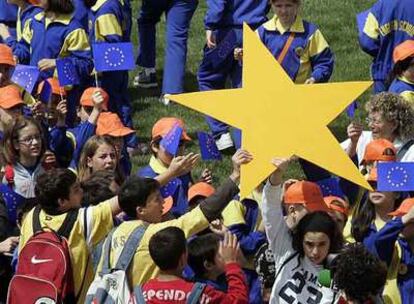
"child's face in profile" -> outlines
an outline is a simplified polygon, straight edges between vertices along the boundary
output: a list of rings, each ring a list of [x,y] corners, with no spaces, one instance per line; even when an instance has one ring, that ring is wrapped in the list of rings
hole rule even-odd
[[[51,100],[49,104],[48,103],[47,117],[46,117],[50,126],[54,126],[56,124],[58,116],[57,109],[56,111],[57,106],[60,101],[60,96],[53,94],[51,98]]]

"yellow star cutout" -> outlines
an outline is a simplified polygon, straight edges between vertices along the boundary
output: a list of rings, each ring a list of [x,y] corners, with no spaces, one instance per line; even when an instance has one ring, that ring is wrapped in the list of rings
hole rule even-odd
[[[229,89],[170,95],[171,99],[183,105],[216,118],[242,130],[242,147],[252,153],[254,160],[247,165],[242,167],[241,180],[241,197],[245,197],[275,169],[270,162],[273,157],[290,157],[295,155],[307,160],[333,173],[370,190],[371,188],[326,126],[372,84],[369,82],[330,83],[309,85],[298,85],[293,82],[251,29],[244,24],[243,75],[243,87],[239,89]]]

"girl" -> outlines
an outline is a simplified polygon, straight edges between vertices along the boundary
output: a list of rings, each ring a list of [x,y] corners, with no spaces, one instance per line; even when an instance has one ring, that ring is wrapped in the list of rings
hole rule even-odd
[[[41,72],[40,76],[41,80],[49,78],[53,76],[56,70],[56,60],[59,58],[68,58],[76,70],[76,76],[83,82],[88,81],[93,65],[91,58],[90,47],[87,35],[81,24],[73,17],[74,7],[72,1],[68,0],[41,0],[40,5],[45,11],[34,16],[30,23],[24,30],[22,39],[14,49],[14,53],[20,62],[28,60],[30,65],[38,67]],[[76,115],[76,106],[78,102],[80,94],[76,85],[72,90],[68,92],[68,108],[67,123],[73,125]]]
[[[274,159],[273,164],[278,168],[271,176],[264,188],[263,194],[262,215],[270,247],[274,255],[277,272],[270,299],[270,303],[291,303],[295,302],[308,303],[334,303],[336,296],[335,292],[329,288],[318,286],[317,279],[319,273],[327,261],[328,254],[337,252],[342,248],[343,239],[336,223],[327,213],[320,211],[305,214],[291,234],[284,218],[280,198],[282,175],[287,168],[288,159]]]
[[[93,136],[87,141],[82,150],[78,167],[78,177],[80,182],[83,182],[89,178],[92,173],[97,171],[104,170],[111,170],[117,174],[117,178],[123,181],[123,176],[120,169],[119,164],[119,157],[116,152],[114,144],[110,138],[106,136]]]
[[[7,128],[4,137],[3,154],[6,165],[2,188],[8,209],[9,220],[12,224],[16,222],[16,208],[26,199],[35,197],[35,187],[37,177],[45,170],[41,163],[45,152],[45,140],[40,126],[36,121],[31,118],[26,118],[21,116],[16,118],[11,126]]]
[[[5,130],[8,125],[12,124],[13,120],[22,115],[23,102],[21,98],[19,86],[18,88],[16,85],[11,84],[0,88],[0,140],[2,140],[4,135]]]
[[[414,105],[414,40],[407,40],[400,44],[395,48],[393,53],[394,67],[392,72],[392,76],[393,80],[389,88],[389,92],[395,93],[400,95],[406,99],[411,105]]]

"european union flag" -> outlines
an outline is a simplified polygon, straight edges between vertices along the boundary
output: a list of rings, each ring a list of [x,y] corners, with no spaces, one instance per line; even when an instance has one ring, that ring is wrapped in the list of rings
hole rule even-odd
[[[11,80],[26,90],[27,92],[32,93],[34,87],[38,79],[40,73],[37,67],[25,65],[16,65]]]
[[[0,195],[2,195],[4,200],[6,204],[6,208],[8,213],[8,218],[9,222],[13,224],[16,223],[17,215],[17,209],[21,204],[25,202],[25,198],[14,191],[7,185],[3,184],[0,184]]]
[[[234,144],[236,149],[240,149],[242,144],[242,131],[240,129],[234,128],[232,132],[233,134],[233,138]]]
[[[320,180],[316,182],[319,186],[321,190],[324,197],[329,196],[335,196],[343,198],[345,196],[339,184],[339,180],[335,177],[331,177],[326,179]]]
[[[166,198],[170,196],[174,196],[175,193],[179,186],[180,186],[181,182],[178,178],[174,178],[165,185],[160,188],[161,196],[164,198]]]
[[[133,46],[129,41],[124,43],[99,43],[93,44],[93,55],[95,64],[95,68],[97,72],[108,71],[127,70],[131,70],[135,68],[135,63],[134,59]]]
[[[160,144],[163,148],[164,147],[167,152],[174,156],[176,156],[179,147],[181,136],[183,132],[183,129],[177,124],[173,125],[175,126],[161,139]]]
[[[210,60],[214,68],[217,68],[229,55],[233,53],[234,50],[237,45],[237,36],[235,31],[231,30],[230,30],[224,38],[220,42],[212,52],[210,56]]]
[[[377,191],[414,191],[414,162],[382,162],[377,165],[378,180],[377,187]]]
[[[80,80],[77,71],[70,58],[62,58],[56,60],[56,67],[60,86],[72,85],[76,85],[80,83]]]
[[[353,103],[349,105],[346,111],[348,117],[353,118],[354,118],[355,114],[355,112],[358,107],[357,101],[354,101]]]
[[[214,139],[210,134],[203,132],[198,132],[198,137],[202,159],[205,160],[221,160],[222,158],[221,154],[217,147]]]
[[[47,104],[49,104],[52,94],[52,88],[49,82],[44,80],[42,89],[39,95],[39,99],[42,103]]]

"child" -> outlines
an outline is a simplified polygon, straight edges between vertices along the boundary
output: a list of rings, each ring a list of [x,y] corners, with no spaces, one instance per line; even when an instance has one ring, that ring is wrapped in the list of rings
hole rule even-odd
[[[207,0],[208,8],[204,21],[206,33],[206,45],[204,49],[203,59],[201,63],[197,74],[200,91],[224,89],[228,79],[230,79],[232,87],[236,88],[241,86],[241,81],[242,69],[238,61],[233,58],[233,49],[242,45],[242,30],[243,22],[246,22],[251,28],[255,29],[268,19],[266,15],[269,9],[269,0],[241,0],[225,1]],[[234,145],[229,132],[229,126],[211,117],[206,117],[206,120],[212,132],[219,150],[224,150]],[[226,44],[231,44],[228,54],[217,54],[219,48],[222,43]]]
[[[134,85],[144,88],[158,87],[155,68],[156,60],[156,25],[160,20],[161,15],[165,12],[166,20],[166,38],[164,68],[163,83],[161,91],[162,95],[180,93],[184,92],[184,81],[186,61],[188,33],[192,17],[198,5],[198,1],[192,1],[174,0],[170,1],[150,0],[144,0],[142,4],[137,21],[138,23],[138,32],[140,44],[138,50],[137,64],[144,69],[134,78]]]
[[[109,170],[115,173],[117,177],[120,181],[124,181],[124,177],[120,169],[119,164],[119,157],[116,151],[115,145],[111,139],[107,136],[99,136],[95,135],[89,139],[83,147],[78,167],[78,178],[80,182],[84,182],[89,178],[91,174],[97,171],[104,170]]]
[[[6,126],[12,125],[12,123],[17,117],[22,115],[23,101],[20,94],[20,90],[15,84],[11,84],[0,88],[0,141],[3,139]]]
[[[17,10],[18,10],[17,6],[10,4],[9,4],[7,0],[0,0],[0,24],[3,24],[9,28],[11,32],[12,36],[16,37],[16,28]],[[0,43],[4,43],[4,41],[1,41],[1,38]]]
[[[319,29],[313,24],[303,20],[299,13],[301,4],[301,0],[271,0],[272,8],[275,14],[273,18],[259,27],[257,32],[261,40],[281,65],[289,76],[295,83],[302,84],[310,84],[324,82],[328,81],[333,71],[334,63],[333,54]]]
[[[339,229],[342,233],[344,229],[348,219],[349,209],[349,205],[346,200],[340,197],[334,196],[327,196],[323,198],[329,210],[328,213],[334,220],[338,225]]]
[[[133,261],[128,270],[128,281],[131,287],[144,283],[158,275],[159,270],[150,257],[148,250],[149,241],[152,235],[161,230],[167,227],[173,226],[183,229],[186,238],[198,233],[208,227],[209,221],[212,221],[219,217],[222,211],[230,200],[236,195],[239,190],[235,182],[238,182],[240,174],[240,165],[251,161],[251,156],[247,151],[239,150],[233,157],[233,171],[229,179],[224,182],[217,190],[215,194],[207,198],[196,208],[177,219],[161,223],[164,201],[161,196],[160,191],[160,184],[155,180],[150,178],[130,177],[122,186],[119,193],[119,199],[121,208],[131,220],[122,223],[113,233],[111,251],[110,267],[116,264],[122,245],[134,229],[140,226],[144,225],[146,229],[140,244],[136,250]],[[183,168],[191,168],[192,160],[187,158],[176,160],[177,165],[171,165],[167,170],[166,175],[175,177],[188,172],[183,172]],[[98,268],[98,274],[102,266],[102,264]]]
[[[163,303],[188,303],[198,285],[192,282],[188,282],[181,278],[181,273],[187,262],[187,247],[185,235],[183,231],[176,227],[167,227],[153,235],[149,242],[149,250],[151,257],[155,263],[160,269],[159,275],[145,283],[142,288],[142,296],[146,303],[160,304]],[[208,285],[204,287],[197,303],[248,303],[247,288],[243,274],[240,267],[237,262],[237,258],[239,249],[238,245],[237,238],[230,233],[226,233],[223,240],[217,247],[217,267],[222,269],[226,274],[226,279],[229,286],[227,292],[220,291]],[[174,295],[172,299],[166,293],[171,293]]]
[[[111,43],[128,42],[130,41],[129,33],[127,27],[129,20],[122,3],[124,1],[112,0],[90,0],[85,3],[90,7],[89,20],[90,27],[89,32],[89,39],[91,44],[103,42]],[[124,124],[129,128],[133,128],[132,113],[130,98],[128,90],[128,71],[112,71],[102,72],[99,78],[101,87],[109,94],[109,110],[118,114]],[[127,139],[127,146],[131,148],[136,148],[138,144],[138,139],[135,133],[131,133]]]
[[[7,45],[13,49],[18,41],[22,40],[23,29],[28,26],[31,19],[36,15],[42,11],[42,10],[39,6],[35,5],[37,1],[35,0],[9,0],[8,3],[19,6],[18,7],[16,23],[16,35],[11,35],[9,30],[7,26],[0,24],[0,36]],[[26,64],[29,62],[19,62],[22,64]]]
[[[77,303],[84,303],[86,291],[93,278],[92,265],[89,253],[90,248],[100,242],[109,232],[113,227],[113,222],[112,218],[120,212],[118,201],[116,197],[105,201],[97,205],[86,208],[80,208],[82,199],[82,191],[74,173],[67,169],[53,169],[39,176],[36,188],[36,193],[40,206],[40,210],[35,208],[31,210],[25,218],[22,225],[21,230],[19,250],[21,251],[24,247],[26,243],[33,234],[33,219],[36,214],[34,210],[39,211],[38,217],[41,227],[48,227],[56,231],[60,228],[64,220],[70,212],[75,212],[76,216],[76,220],[68,238],[68,244],[70,253],[73,276],[75,295],[78,300]]]
[[[136,174],[140,176],[152,178],[165,172],[172,162],[174,157],[160,144],[161,140],[172,130],[175,125],[177,125],[183,129],[180,141],[179,151],[176,153],[179,155],[183,155],[186,142],[190,141],[191,139],[187,134],[183,121],[179,119],[171,117],[163,117],[154,124],[152,131],[152,139],[150,145],[153,154],[151,158],[148,166],[140,169]],[[171,212],[177,217],[185,213],[188,206],[187,196],[188,190],[193,181],[189,170],[188,173],[173,180],[169,180],[170,184],[161,188],[161,192],[164,198],[171,195],[173,196],[174,204]],[[183,157],[191,158],[194,165],[198,159],[198,155],[194,155],[192,152]]]
[[[211,185],[205,182],[198,182],[190,187],[188,191],[188,211],[190,211],[196,207],[201,203],[201,201],[215,193],[215,188]]]
[[[71,62],[76,71],[76,75],[82,83],[88,82],[93,65],[91,58],[90,46],[88,40],[87,35],[81,24],[73,17],[74,7],[72,1],[68,0],[44,0],[40,5],[45,11],[35,15],[23,32],[23,37],[14,48],[13,52],[17,57],[20,62],[29,61],[30,65],[38,67],[40,71],[40,79],[43,80],[52,77],[56,72],[56,60],[59,58],[68,58]],[[76,117],[76,109],[80,95],[79,86],[74,86],[68,93],[68,114],[66,118],[68,126],[72,126]]]
[[[392,74],[394,79],[391,84],[388,91],[394,93],[398,94],[402,96],[412,105],[414,105],[414,40],[407,40],[395,47],[393,54],[394,65]]]
[[[389,269],[388,274],[392,273],[392,278],[388,277],[388,280],[396,278],[401,297],[399,303],[412,303],[414,300],[413,286],[414,276],[414,262],[413,258],[414,250],[414,198],[409,198],[404,200],[398,209],[388,214],[395,217],[384,225],[384,227],[375,234],[374,239],[373,246],[369,247],[370,251],[378,255],[381,260],[387,263]],[[394,250],[397,246],[398,250]],[[394,262],[397,258],[397,263]]]
[[[135,131],[125,126],[120,119],[117,114],[109,112],[101,113],[97,122],[96,135],[101,136],[107,136],[111,137],[116,149],[119,159],[119,164],[124,176],[129,176],[131,172],[132,164],[131,164],[128,152],[127,153],[126,139],[129,135],[135,133]]]
[[[414,7],[411,0],[402,0],[396,1],[378,0],[369,10],[367,17],[363,22],[363,28],[359,29],[359,42],[362,50],[371,56],[373,60],[371,67],[371,72],[374,83],[374,93],[378,93],[386,91],[386,80],[392,68],[392,57],[394,48],[399,44],[408,39],[412,39],[413,35],[410,29],[414,24]]]

